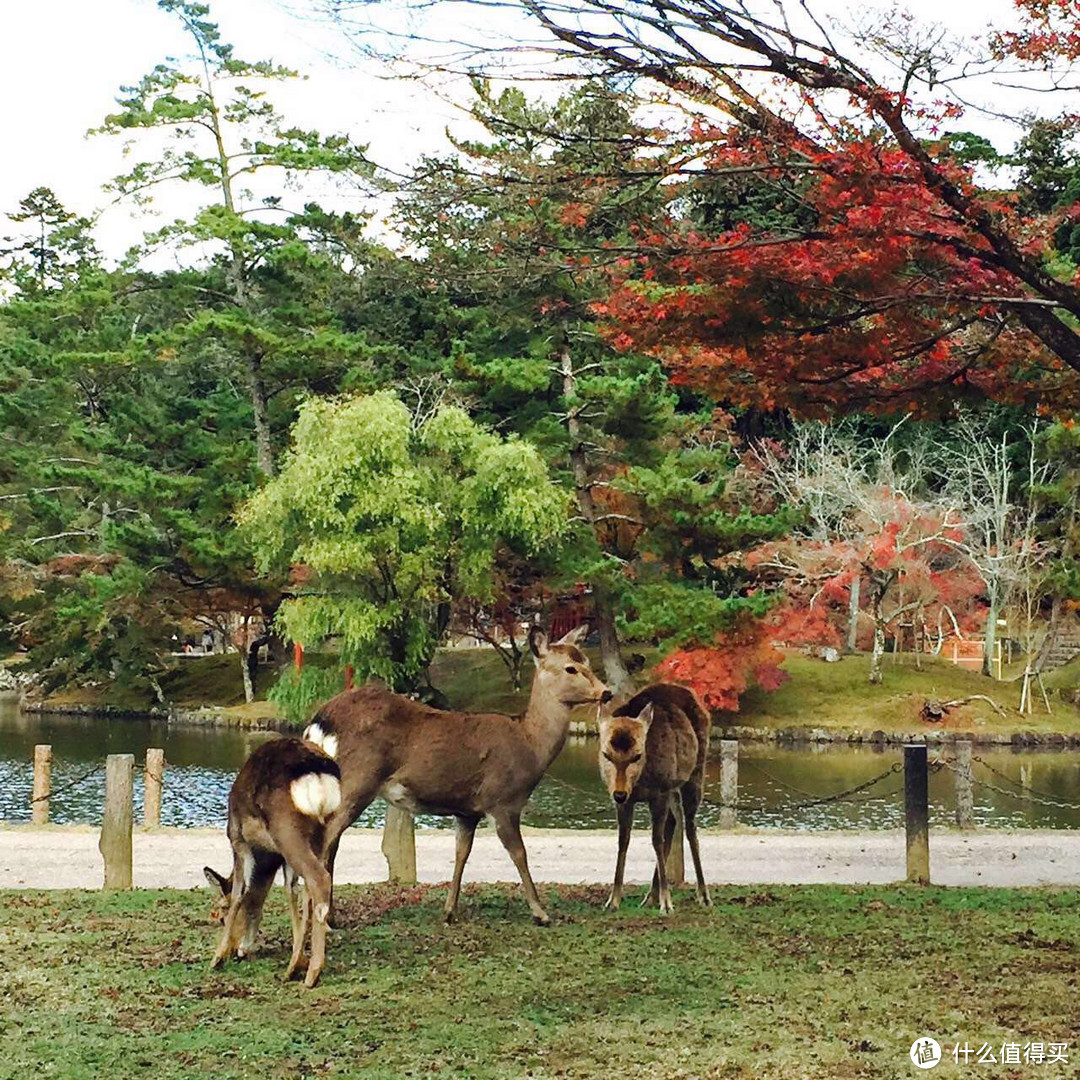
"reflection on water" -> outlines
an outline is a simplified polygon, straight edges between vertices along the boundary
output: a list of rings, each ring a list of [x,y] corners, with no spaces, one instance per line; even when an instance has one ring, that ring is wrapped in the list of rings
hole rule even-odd
[[[136,821],[142,816],[142,763],[147,747],[164,747],[167,764],[162,820],[166,826],[224,825],[228,790],[239,766],[254,746],[272,735],[228,729],[169,726],[159,721],[102,719],[68,715],[23,713],[13,699],[0,699],[0,821],[29,821],[34,744],[49,743],[53,749],[52,783],[54,790],[79,777],[110,753],[133,753],[136,758]],[[852,799],[808,808],[797,804],[852,788],[901,760],[900,749],[819,745],[780,748],[768,743],[745,743],[740,746],[739,822],[756,827],[882,829],[902,826],[902,776],[899,772]],[[1080,754],[1071,751],[1035,752],[978,748],[975,753],[999,774],[976,762],[975,777],[994,786],[975,785],[976,823],[993,827],[1080,828]],[[572,739],[532,797],[524,816],[526,825],[571,828],[612,828],[615,816],[598,777],[596,740]],[[58,823],[99,823],[105,779],[100,770],[68,791],[60,792],[51,799],[51,819]],[[932,823],[945,825],[953,822],[953,776],[947,769],[930,776]],[[710,761],[701,824],[716,825],[719,814],[719,760]],[[361,817],[359,826],[381,825],[384,806],[379,801]],[[420,817],[419,824],[449,827],[451,820]],[[1077,807],[1057,807],[1044,802],[1044,794]],[[639,823],[645,824],[647,809],[638,807]]]

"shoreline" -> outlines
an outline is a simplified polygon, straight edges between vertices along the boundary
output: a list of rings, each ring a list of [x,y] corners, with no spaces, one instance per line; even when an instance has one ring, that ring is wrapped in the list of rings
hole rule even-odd
[[[714,724],[711,736],[713,742],[729,739],[751,742],[771,742],[786,744],[899,745],[909,742],[924,742],[932,746],[967,740],[976,745],[1064,750],[1080,748],[1080,732],[1051,732],[1018,730],[998,732],[932,728],[914,731],[888,731],[881,729],[830,729],[812,725],[780,728]],[[153,720],[181,726],[242,729],[256,731],[297,731],[286,719],[270,716],[246,716],[234,713],[226,706],[127,708],[105,704],[61,703],[22,700],[21,707],[26,712],[41,714],[68,714],[120,720]],[[569,736],[592,738],[598,734],[595,724],[573,720],[569,727]]]

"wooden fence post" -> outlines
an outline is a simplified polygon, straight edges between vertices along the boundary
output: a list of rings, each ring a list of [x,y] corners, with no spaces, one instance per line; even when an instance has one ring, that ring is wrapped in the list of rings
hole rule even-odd
[[[36,825],[48,824],[50,815],[50,802],[48,797],[51,790],[51,745],[41,744],[35,746],[32,798],[32,823]]]
[[[738,740],[724,739],[721,743],[720,785],[721,807],[719,818],[720,828],[730,829],[735,827],[737,823],[738,783]]]
[[[928,834],[928,778],[927,747],[925,743],[904,745],[904,770],[907,880],[911,883],[927,885],[930,881],[930,872]]]
[[[672,796],[672,809],[675,814],[676,823],[665,869],[669,885],[680,885],[685,883],[685,865],[684,822],[681,801],[677,796]]]
[[[382,851],[387,861],[390,881],[405,884],[415,884],[417,880],[415,838],[415,826],[412,814],[388,803],[386,807],[386,815],[381,846]]]
[[[157,748],[149,748],[146,754],[144,781],[144,824],[148,827],[159,827],[161,823],[161,815],[164,767],[165,767],[164,750]]]
[[[967,740],[960,740],[955,743],[955,786],[956,820],[958,827],[967,829],[974,827],[973,799],[972,742]]]
[[[104,813],[99,848],[104,860],[104,877],[103,888],[107,890],[122,890],[132,888],[133,775],[134,754],[117,754],[106,756],[106,787]]]

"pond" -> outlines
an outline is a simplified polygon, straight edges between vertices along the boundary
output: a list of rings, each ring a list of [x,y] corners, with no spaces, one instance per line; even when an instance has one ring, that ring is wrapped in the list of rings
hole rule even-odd
[[[169,725],[157,720],[122,720],[24,712],[13,698],[0,699],[0,821],[28,822],[34,744],[49,743],[53,749],[51,819],[58,823],[99,823],[105,781],[101,768],[80,780],[110,753],[134,753],[138,767],[150,747],[163,747],[167,762],[162,822],[174,826],[224,825],[227,794],[237,769],[253,747],[272,735],[228,729]],[[902,826],[902,775],[898,772],[849,799],[808,807],[804,803],[852,788],[880,774],[902,758],[899,748],[818,744],[793,746],[744,742],[739,749],[739,822],[750,826],[807,829],[882,829]],[[975,816],[978,824],[991,827],[1080,828],[1080,752],[976,748]],[[524,815],[525,824],[542,827],[606,828],[614,824],[612,807],[598,779],[596,740],[572,739],[533,795]],[[953,777],[944,768],[930,777],[931,822],[945,826],[953,821]],[[719,746],[714,744],[700,821],[703,826],[716,825],[719,813]],[[378,801],[360,818],[359,826],[381,825],[384,806]],[[136,820],[141,819],[142,775],[136,767]],[[421,817],[418,824],[449,827],[453,820]],[[644,824],[647,811],[639,806],[639,820]],[[79,780],[66,792],[58,789]]]

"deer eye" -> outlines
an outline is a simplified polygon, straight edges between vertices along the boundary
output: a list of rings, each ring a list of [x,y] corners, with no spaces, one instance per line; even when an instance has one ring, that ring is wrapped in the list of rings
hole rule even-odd
[[[573,666],[566,666],[566,672],[572,674],[576,674],[578,669]]]

